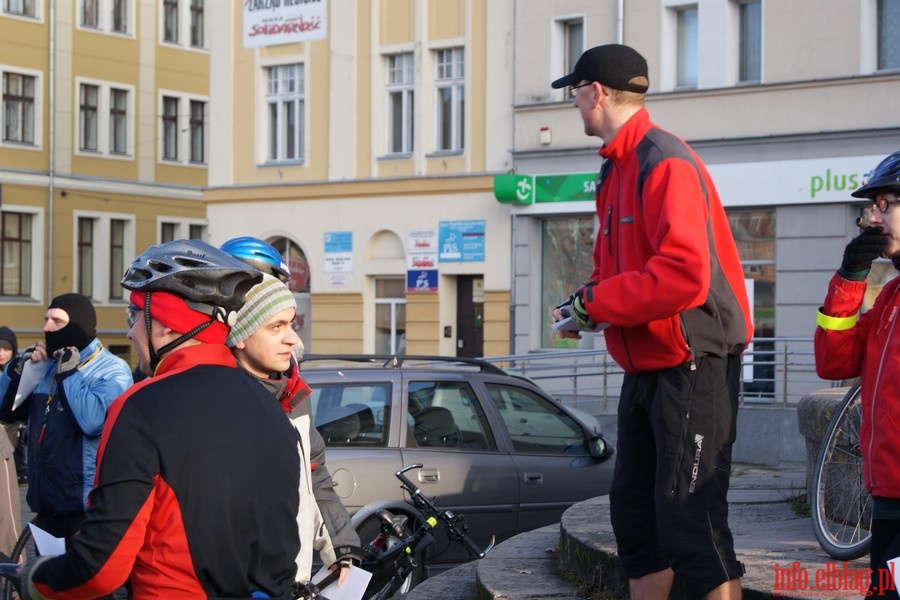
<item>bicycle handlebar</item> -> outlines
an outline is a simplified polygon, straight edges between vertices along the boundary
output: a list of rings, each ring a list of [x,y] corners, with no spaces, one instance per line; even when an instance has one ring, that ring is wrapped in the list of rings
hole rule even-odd
[[[487,547],[483,549],[476,544],[465,532],[466,528],[461,524],[464,518],[462,515],[456,515],[452,511],[440,509],[404,474],[408,471],[423,468],[422,462],[405,466],[395,472],[395,476],[400,480],[402,485],[410,495],[414,505],[425,514],[426,519],[437,519],[443,522],[449,533],[451,538],[463,544],[472,555],[482,558],[492,549],[495,544],[493,536]],[[434,527],[435,523],[429,523],[429,527]]]
[[[22,565],[18,563],[0,563],[0,576],[13,581],[18,582],[20,578],[20,574],[19,571]]]

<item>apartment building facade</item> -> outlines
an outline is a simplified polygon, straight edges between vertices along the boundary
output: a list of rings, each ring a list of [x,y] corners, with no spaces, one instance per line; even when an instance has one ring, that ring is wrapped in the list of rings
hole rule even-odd
[[[149,246],[170,239],[207,236],[202,191],[207,181],[209,112],[209,53],[205,6],[202,0],[4,0],[0,9],[0,64],[3,108],[0,119],[0,218],[2,222],[0,273],[0,322],[16,331],[22,348],[42,338],[41,327],[48,302],[60,293],[79,292],[92,298],[98,313],[98,336],[114,352],[134,362],[123,315],[128,299],[118,282],[134,256]]]
[[[291,285],[300,303],[296,325],[309,350],[318,353],[410,353],[473,356],[506,354],[510,345],[510,208],[493,200],[493,174],[511,170],[512,4],[510,0],[327,0],[274,7],[269,3],[237,3],[213,15],[211,69],[212,123],[209,186],[204,193],[213,244],[244,234],[264,238],[284,253],[292,269]],[[303,41],[278,35],[289,30],[302,33]]]

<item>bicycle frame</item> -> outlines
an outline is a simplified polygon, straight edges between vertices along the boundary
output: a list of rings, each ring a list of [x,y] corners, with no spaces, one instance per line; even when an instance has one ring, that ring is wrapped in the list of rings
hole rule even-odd
[[[361,566],[373,574],[365,595],[369,600],[384,600],[394,594],[418,565],[418,557],[435,542],[431,531],[441,523],[450,539],[464,546],[473,558],[482,558],[494,545],[494,538],[483,550],[468,537],[462,516],[447,510],[439,509],[433,500],[429,498],[404,474],[410,470],[422,468],[422,463],[406,465],[394,473],[410,497],[410,502],[422,517],[412,532],[406,527],[407,517],[397,517],[383,509],[377,512],[382,522],[381,530],[374,540],[364,547],[365,558]],[[388,545],[390,540],[396,540],[396,544]]]

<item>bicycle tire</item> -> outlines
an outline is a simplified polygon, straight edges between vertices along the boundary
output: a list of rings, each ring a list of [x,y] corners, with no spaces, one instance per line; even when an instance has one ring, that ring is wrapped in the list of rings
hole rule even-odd
[[[32,534],[31,529],[26,523],[13,548],[11,555],[11,562],[23,563],[28,559],[33,557],[35,553],[32,542]],[[2,591],[2,600],[19,600],[21,594],[17,584],[8,579]]]
[[[859,428],[861,417],[860,390],[858,380],[845,395],[840,408],[832,417],[817,460],[810,503],[815,536],[823,550],[836,560],[851,560],[868,554],[871,542],[872,500],[863,483]]]

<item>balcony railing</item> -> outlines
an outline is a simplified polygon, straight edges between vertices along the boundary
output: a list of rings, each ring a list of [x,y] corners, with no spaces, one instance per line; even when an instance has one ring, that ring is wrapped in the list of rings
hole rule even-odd
[[[529,378],[565,404],[596,415],[616,413],[623,372],[605,350],[551,350],[518,355],[487,357],[483,360],[502,367],[509,372]],[[815,375],[813,342],[811,338],[754,338],[752,346],[744,353],[741,377],[741,405],[796,405],[803,396],[813,390],[841,385],[843,383],[824,380]]]

